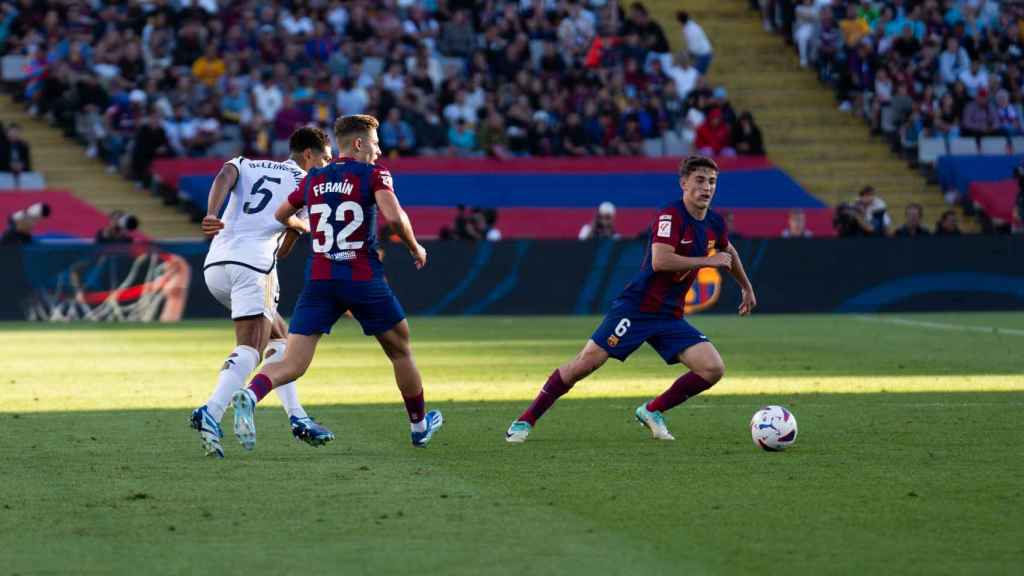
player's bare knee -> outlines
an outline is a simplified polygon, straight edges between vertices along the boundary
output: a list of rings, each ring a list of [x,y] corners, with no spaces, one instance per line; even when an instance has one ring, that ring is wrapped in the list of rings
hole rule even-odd
[[[696,368],[694,371],[706,381],[711,384],[715,384],[724,376],[725,370],[724,364],[720,358],[715,358],[714,360],[710,360],[701,366]]]
[[[401,342],[391,341],[383,346],[385,353],[392,362],[396,362],[411,359],[412,357],[412,351],[411,347],[407,341]]]

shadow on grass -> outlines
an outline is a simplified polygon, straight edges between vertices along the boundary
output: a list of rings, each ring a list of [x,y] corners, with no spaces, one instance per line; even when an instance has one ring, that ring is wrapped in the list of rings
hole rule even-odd
[[[309,411],[338,434],[338,440],[317,450],[291,440],[284,413],[277,407],[257,410],[258,450],[247,454],[231,439],[229,411],[225,461],[204,459],[195,433],[187,428],[188,409],[29,413],[0,413],[0,428],[12,442],[0,442],[4,487],[0,495],[0,541],[10,572],[128,573],[144,563],[155,573],[237,572],[281,575],[294,567],[328,573],[405,573],[411,564],[443,574],[520,574],[523,558],[538,562],[539,574],[752,573],[768,562],[786,562],[796,573],[1005,572],[1020,562],[1024,529],[1005,512],[1024,506],[1018,424],[1024,393],[813,394],[697,397],[667,415],[677,442],[656,442],[632,420],[632,411],[644,398],[563,399],[550,411],[524,445],[506,445],[503,432],[526,402],[438,402],[447,422],[428,449],[412,449],[401,404],[309,406]],[[795,447],[783,454],[767,454],[753,448],[747,427],[751,413],[765,403],[783,404],[794,411],[801,427]]]

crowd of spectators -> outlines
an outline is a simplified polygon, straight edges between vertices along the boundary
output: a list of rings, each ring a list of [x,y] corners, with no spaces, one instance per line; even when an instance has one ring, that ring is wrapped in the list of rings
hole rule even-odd
[[[641,3],[623,4],[598,0],[443,1],[419,0],[281,0],[151,0],[135,2],[22,0],[5,4],[0,33],[3,53],[26,56],[29,74],[23,95],[32,112],[50,119],[87,144],[87,151],[136,180],[146,180],[152,159],[162,156],[283,156],[289,131],[305,123],[329,125],[338,114],[372,113],[381,119],[380,136],[385,155],[518,156],[644,155],[646,141],[674,141],[680,154],[696,148],[714,154],[764,154],[760,132],[749,113],[738,121],[723,89],[708,86],[703,73],[711,64],[713,47],[699,25],[682,12],[677,16],[687,49],[673,55],[664,31]]]
[[[903,225],[895,229],[885,201],[877,195],[873,186],[865,186],[854,201],[841,203],[836,209],[833,221],[833,227],[839,237],[894,236],[898,237],[953,236],[961,234],[957,212],[951,209],[945,210],[936,222],[933,230],[929,230],[924,224],[924,209],[919,203],[910,203],[905,208]]]
[[[875,131],[889,135],[896,150],[902,149],[912,155],[922,137],[971,137],[1023,135],[1022,104],[1024,89],[1024,3],[988,0],[752,0],[763,12],[765,29],[778,29],[797,49],[802,66],[815,68],[821,79],[834,87],[841,109],[862,115]]]

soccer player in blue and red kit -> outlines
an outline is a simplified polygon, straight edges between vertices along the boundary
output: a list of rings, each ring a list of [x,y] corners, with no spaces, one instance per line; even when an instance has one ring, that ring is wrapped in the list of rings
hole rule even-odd
[[[609,357],[623,361],[646,341],[669,364],[681,363],[690,369],[659,396],[636,408],[635,416],[659,440],[675,440],[665,425],[663,413],[713,386],[724,375],[724,364],[718,352],[708,339],[683,318],[685,297],[701,267],[727,268],[742,289],[739,315],[748,315],[756,305],[756,297],[736,250],[729,242],[724,219],[709,209],[717,185],[718,167],[709,157],[691,156],[680,163],[679,182],[683,197],[661,209],[652,225],[649,247],[639,271],[614,302],[606,317],[576,357],[553,372],[534,401],[507,430],[507,442],[523,443],[541,416],[576,383],[601,367]]]
[[[340,158],[326,167],[312,169],[276,213],[279,221],[286,222],[303,207],[308,208],[312,254],[308,263],[306,283],[293,312],[284,360],[266,366],[252,380],[248,388],[235,393],[233,398],[235,434],[244,447],[251,450],[255,444],[254,407],[272,388],[295,380],[303,374],[311,363],[318,341],[343,314],[350,311],[367,335],[376,337],[391,362],[409,416],[413,446],[425,446],[443,423],[441,412],[434,410],[426,413],[421,377],[411,351],[409,329],[403,309],[386,282],[377,249],[377,216],[378,210],[412,255],[416,268],[426,265],[427,252],[416,240],[409,218],[398,202],[389,170],[374,164],[381,154],[377,132],[378,122],[373,116],[354,115],[338,118],[334,128]]]

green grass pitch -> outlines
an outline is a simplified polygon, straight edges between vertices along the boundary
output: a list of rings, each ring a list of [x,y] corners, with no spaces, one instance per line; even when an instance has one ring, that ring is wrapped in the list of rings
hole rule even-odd
[[[206,400],[234,336],[229,322],[191,322],[173,326],[0,325],[0,574],[746,574],[767,569],[799,574],[1019,574],[1024,562],[1024,313],[875,316],[697,316],[692,321],[718,345],[727,365],[726,377],[716,388],[667,414],[676,442],[656,442],[630,418],[635,405],[666,387],[680,373],[644,348],[625,364],[612,362],[553,407],[525,445],[505,445],[503,432],[555,367],[577,353],[598,319],[577,317],[413,318],[414,349],[425,380],[428,405],[445,411],[446,424],[426,450],[414,449],[389,366],[374,342],[345,321],[325,341],[298,391],[312,414],[335,431],[338,440],[319,450],[294,442],[274,395],[257,412],[259,438],[256,452],[244,454],[227,429],[225,461],[207,460],[186,421],[190,409]],[[783,454],[756,451],[747,429],[751,413],[767,402],[792,408],[801,428],[795,447]]]

